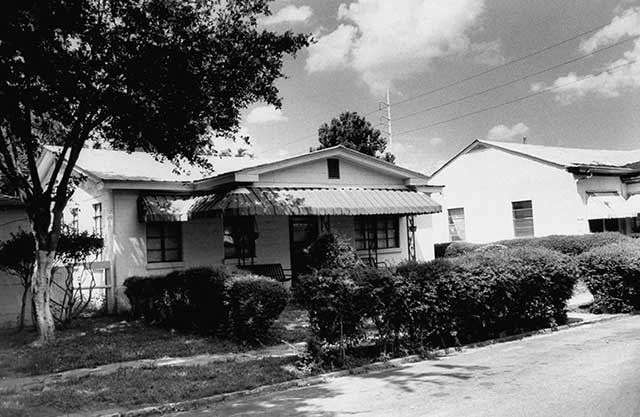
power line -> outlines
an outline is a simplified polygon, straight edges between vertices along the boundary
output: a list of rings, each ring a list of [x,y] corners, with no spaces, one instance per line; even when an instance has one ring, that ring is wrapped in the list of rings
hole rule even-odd
[[[515,99],[504,102],[488,107],[464,114],[448,119],[436,122],[430,124],[407,130],[397,133],[396,136],[404,135],[433,127],[461,119],[470,116],[478,114],[501,107],[521,101],[570,85],[584,81],[586,79],[595,77],[605,73],[612,73],[617,71],[638,61],[638,59],[606,69],[595,75],[591,74],[584,78],[552,87],[547,88],[534,93],[519,97]]]
[[[396,117],[395,121],[403,120],[413,116],[421,114],[453,104],[461,102],[466,100],[516,83],[527,79],[556,69],[579,61],[618,46],[632,40],[636,39],[640,36],[636,36],[615,43],[605,47],[597,49],[592,52],[561,63],[526,75],[517,79],[513,80],[459,98],[410,113],[400,117]]]

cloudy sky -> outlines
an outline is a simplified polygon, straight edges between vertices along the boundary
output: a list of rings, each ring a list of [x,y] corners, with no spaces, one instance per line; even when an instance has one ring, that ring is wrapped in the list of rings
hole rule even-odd
[[[272,158],[302,153],[317,144],[317,128],[346,109],[364,114],[373,124],[379,125],[384,112],[376,111],[389,88],[392,103],[393,149],[399,164],[428,173],[476,138],[519,141],[527,135],[528,143],[572,147],[622,149],[640,148],[640,60],[640,1],[618,0],[353,0],[276,0],[271,4],[272,15],[262,20],[261,24],[276,32],[288,29],[313,34],[315,44],[287,61],[284,70],[289,78],[277,82],[284,102],[281,110],[257,104],[244,112],[243,131],[250,136],[256,157]],[[541,53],[505,66],[508,62],[544,49]],[[462,83],[457,82],[497,67],[497,69]],[[553,48],[545,48],[572,38],[576,38]]]

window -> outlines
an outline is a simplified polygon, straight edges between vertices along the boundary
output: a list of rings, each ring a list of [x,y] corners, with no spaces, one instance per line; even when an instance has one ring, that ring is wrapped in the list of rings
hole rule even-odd
[[[230,216],[224,218],[224,255],[225,259],[238,258],[250,258],[255,257],[255,241],[257,237],[255,219],[253,216]]]
[[[74,206],[71,210],[72,219],[71,224],[71,230],[76,233],[80,232],[79,231],[79,208]]]
[[[465,240],[465,229],[464,208],[454,208],[448,210],[448,221],[450,237],[451,241],[458,241]]]
[[[103,232],[102,209],[102,204],[100,203],[95,203],[97,204],[93,204],[94,213],[93,220],[93,233],[99,235],[99,236],[103,236]]]
[[[340,179],[340,168],[339,159],[327,159],[328,177],[330,179]]]
[[[147,223],[147,263],[168,262],[176,262],[182,260],[182,238],[181,223],[176,222],[174,223]]]
[[[619,219],[615,218],[609,218],[607,219],[590,219],[589,224],[590,232],[594,233],[607,232],[617,232],[621,230],[619,222]]]
[[[376,249],[397,248],[400,246],[399,237],[399,218],[394,216],[357,216],[355,219],[355,245],[357,250]]]
[[[512,206],[514,230],[515,237],[530,237],[534,236],[534,226],[533,217],[532,200],[522,201],[512,202]]]

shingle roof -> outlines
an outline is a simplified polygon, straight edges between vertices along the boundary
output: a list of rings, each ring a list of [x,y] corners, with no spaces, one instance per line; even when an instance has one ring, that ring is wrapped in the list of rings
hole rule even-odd
[[[612,150],[569,148],[537,145],[506,142],[479,140],[478,142],[491,146],[531,157],[566,167],[588,166],[607,167],[625,167],[628,165],[640,162],[640,149],[621,151],[623,150]]]
[[[213,167],[214,172],[204,172],[202,168],[186,163],[179,168],[170,161],[158,161],[152,154],[144,152],[127,152],[123,151],[85,148],[81,152],[76,167],[102,180],[151,181],[194,181],[257,165],[266,161],[254,158],[222,157],[213,156],[208,158]],[[46,147],[54,153],[60,149],[56,147]]]

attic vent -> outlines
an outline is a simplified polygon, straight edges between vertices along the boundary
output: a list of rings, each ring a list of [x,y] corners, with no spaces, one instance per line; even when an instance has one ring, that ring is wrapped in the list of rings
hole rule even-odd
[[[328,177],[330,179],[339,179],[340,177],[340,170],[339,159],[327,159]]]

